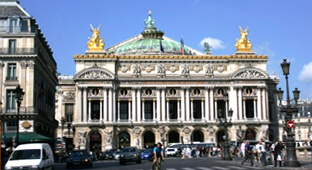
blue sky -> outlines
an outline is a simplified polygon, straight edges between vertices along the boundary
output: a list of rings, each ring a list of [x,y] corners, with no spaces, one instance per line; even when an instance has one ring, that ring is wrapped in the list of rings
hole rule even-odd
[[[258,54],[265,54],[269,56],[268,69],[269,74],[274,72],[282,79],[278,86],[285,90],[285,81],[280,66],[282,59],[286,58],[291,61],[290,82],[290,91],[297,87],[301,92],[301,98],[312,98],[312,59],[310,50],[312,46],[312,0],[293,1],[285,0],[263,0],[259,1],[241,0],[133,0],[43,0],[20,0],[20,4],[25,8],[27,12],[35,18],[47,39],[54,53],[55,58],[58,64],[58,71],[63,75],[75,75],[75,65],[73,59],[73,54],[84,54],[87,49],[86,44],[90,35],[89,23],[96,27],[102,23],[101,33],[107,48],[142,32],[144,28],[144,20],[147,16],[148,11],[152,10],[157,28],[165,32],[165,35],[178,41],[183,36],[185,44],[198,50],[202,51],[201,41],[205,39],[210,41],[213,47],[212,51],[213,55],[234,54],[236,39],[240,37],[238,26],[249,27],[249,37],[253,45],[253,49]]]

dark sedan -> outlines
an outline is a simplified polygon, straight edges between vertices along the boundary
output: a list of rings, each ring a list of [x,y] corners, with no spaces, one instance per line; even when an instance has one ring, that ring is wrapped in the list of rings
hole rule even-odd
[[[67,160],[67,165],[66,163],[67,169],[71,168],[75,166],[79,166],[92,167],[92,160],[87,151],[85,150],[75,150],[77,151],[72,151],[72,152],[68,159]]]
[[[141,151],[136,147],[126,147],[122,149],[122,153],[120,155],[120,159],[119,157],[120,163],[121,164],[125,164],[127,162],[133,162],[140,163],[142,162],[141,155]]]

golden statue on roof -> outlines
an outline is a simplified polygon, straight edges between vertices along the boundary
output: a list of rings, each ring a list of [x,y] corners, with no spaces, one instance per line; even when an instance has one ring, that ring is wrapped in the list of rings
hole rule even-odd
[[[104,41],[103,43],[103,38],[101,38],[99,37],[100,33],[101,24],[97,29],[94,29],[92,25],[90,24],[91,29],[90,29],[93,33],[92,38],[89,38],[89,40],[87,44],[88,47],[90,51],[102,51],[105,45]]]
[[[250,39],[247,39],[248,34],[249,30],[247,27],[245,30],[242,30],[241,26],[239,26],[240,33],[241,35],[240,39],[237,39],[237,43],[235,45],[237,49],[237,51],[251,51],[252,43],[251,44]]]

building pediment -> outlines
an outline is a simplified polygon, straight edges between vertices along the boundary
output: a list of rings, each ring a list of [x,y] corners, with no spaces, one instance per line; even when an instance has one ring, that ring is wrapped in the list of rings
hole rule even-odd
[[[268,77],[267,73],[266,73],[263,71],[259,69],[255,68],[245,68],[240,70],[239,70],[235,72],[234,72],[232,77],[235,79],[267,79]]]
[[[90,67],[92,68],[88,68],[81,71],[74,76],[74,80],[113,80],[115,78],[114,74],[107,70],[103,68],[97,67]]]

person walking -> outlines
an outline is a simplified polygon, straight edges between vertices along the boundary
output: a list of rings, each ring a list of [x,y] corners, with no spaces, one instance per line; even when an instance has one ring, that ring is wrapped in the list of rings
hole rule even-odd
[[[240,147],[243,159],[245,156],[245,152],[246,140],[242,140],[244,141],[242,142]]]
[[[259,149],[261,153],[261,161],[264,167],[265,165],[266,167],[266,151],[265,147],[266,145],[263,138],[262,140],[261,138],[260,143]]]
[[[242,167],[244,163],[244,162],[248,160],[250,160],[251,166],[253,166],[253,148],[254,147],[250,146],[250,142],[248,141],[245,146],[245,155],[244,159],[241,163]]]
[[[281,142],[277,142],[275,145],[274,152],[274,164],[275,162],[274,166],[277,167],[277,161],[279,161],[279,165],[280,167],[282,166],[281,162],[281,153],[283,149],[283,144],[282,146]],[[279,158],[280,160],[278,160]]]

